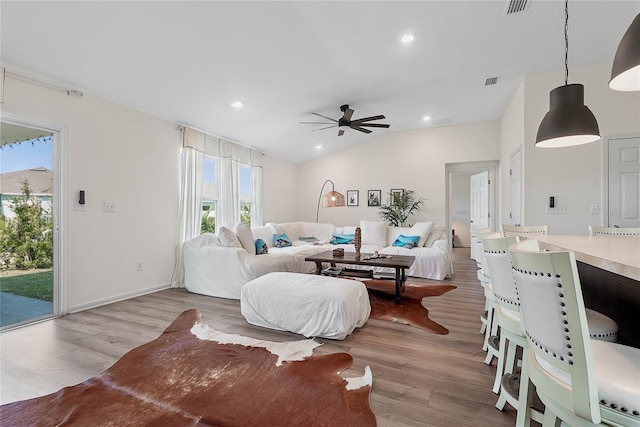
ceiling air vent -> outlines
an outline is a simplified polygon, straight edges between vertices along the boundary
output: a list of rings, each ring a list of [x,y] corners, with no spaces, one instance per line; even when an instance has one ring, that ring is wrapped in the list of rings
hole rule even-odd
[[[495,85],[498,83],[499,79],[499,77],[489,77],[491,78],[487,78],[484,85],[487,86]]]
[[[526,11],[528,8],[531,0],[507,0],[504,16]]]
[[[448,116],[450,117],[435,118],[430,121],[431,127],[439,127],[453,125],[455,121],[453,116]]]

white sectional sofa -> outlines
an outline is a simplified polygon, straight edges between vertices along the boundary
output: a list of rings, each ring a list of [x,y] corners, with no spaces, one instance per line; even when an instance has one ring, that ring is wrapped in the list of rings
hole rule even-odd
[[[275,223],[259,227],[252,227],[248,237],[246,228],[237,232],[241,239],[235,239],[231,230],[220,230],[218,234],[206,233],[184,243],[185,286],[190,292],[224,298],[240,299],[241,287],[251,280],[271,272],[314,273],[316,264],[303,260],[308,256],[339,247],[344,248],[345,252],[355,252],[354,244],[331,244],[332,236],[354,234],[356,226],[337,227],[332,224],[323,224],[304,222]],[[362,241],[361,254],[377,252],[381,254],[416,256],[416,260],[407,272],[409,276],[440,280],[450,277],[452,270],[451,248],[446,226],[437,226],[432,223],[418,223],[412,228],[392,227],[380,222],[361,221]],[[407,236],[420,235],[420,245],[411,249],[392,245],[400,234]],[[273,236],[286,234],[293,245],[286,247],[275,247]],[[255,255],[255,243],[256,239],[261,239],[268,245],[268,254]]]

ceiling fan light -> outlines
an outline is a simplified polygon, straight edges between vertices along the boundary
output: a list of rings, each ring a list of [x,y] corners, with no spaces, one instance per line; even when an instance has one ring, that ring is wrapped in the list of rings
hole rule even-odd
[[[553,89],[550,93],[550,109],[542,120],[538,130],[535,146],[545,148],[566,147],[580,145],[600,140],[599,128],[595,117],[588,107],[584,106],[584,86],[580,84],[570,84]]]
[[[638,14],[633,21],[625,33],[619,45],[614,58],[609,85],[611,89],[619,91],[640,91],[640,14]]]

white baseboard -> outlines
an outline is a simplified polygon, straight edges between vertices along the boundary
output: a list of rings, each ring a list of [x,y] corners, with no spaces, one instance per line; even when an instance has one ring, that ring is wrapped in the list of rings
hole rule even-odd
[[[70,314],[82,311],[125,300],[144,295],[171,288],[171,284],[169,283],[164,284],[129,293],[103,299],[96,300],[89,302],[69,307],[67,314]]]

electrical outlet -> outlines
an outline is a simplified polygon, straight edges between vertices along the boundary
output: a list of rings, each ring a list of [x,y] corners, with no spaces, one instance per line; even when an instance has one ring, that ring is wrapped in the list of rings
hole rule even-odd
[[[137,262],[136,263],[136,271],[143,271],[143,262],[139,261]]]
[[[593,214],[598,214],[599,212],[599,208],[598,204],[591,204],[590,207],[590,213]]]

